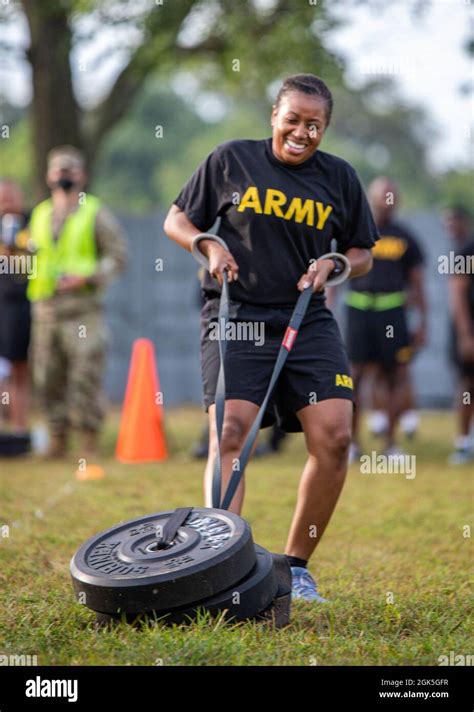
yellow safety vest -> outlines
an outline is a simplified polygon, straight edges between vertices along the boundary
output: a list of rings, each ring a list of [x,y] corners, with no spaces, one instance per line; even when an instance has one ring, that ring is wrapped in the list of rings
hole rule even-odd
[[[61,275],[67,274],[87,277],[95,273],[98,261],[95,237],[95,220],[101,204],[98,198],[87,194],[77,210],[68,216],[62,228],[58,239],[54,240],[52,230],[52,200],[48,199],[35,207],[32,213],[29,226],[31,239],[36,249],[36,266],[35,275],[30,278],[27,293],[28,298],[32,301],[48,300],[55,293],[57,282]]]

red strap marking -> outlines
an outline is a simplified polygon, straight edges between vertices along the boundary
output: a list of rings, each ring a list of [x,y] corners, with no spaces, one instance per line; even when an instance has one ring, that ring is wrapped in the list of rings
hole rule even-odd
[[[289,352],[293,346],[297,335],[298,331],[290,327],[287,327],[282,344],[287,350]]]

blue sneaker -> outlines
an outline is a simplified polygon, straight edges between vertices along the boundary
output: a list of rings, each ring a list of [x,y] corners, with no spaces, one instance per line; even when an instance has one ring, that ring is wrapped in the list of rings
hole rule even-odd
[[[474,448],[466,447],[459,447],[448,457],[448,464],[453,465],[462,465],[467,464],[474,461]]]
[[[320,603],[326,603],[328,599],[324,599],[318,592],[316,583],[307,569],[302,567],[291,567],[292,579],[292,600],[297,600],[314,601]]]

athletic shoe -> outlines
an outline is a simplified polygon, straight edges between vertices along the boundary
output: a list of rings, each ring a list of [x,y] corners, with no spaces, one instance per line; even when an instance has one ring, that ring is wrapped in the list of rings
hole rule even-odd
[[[448,464],[455,465],[460,465],[467,464],[474,461],[474,452],[473,448],[468,447],[466,448],[456,448],[454,452],[449,456],[448,460]]]
[[[326,603],[328,599],[324,599],[318,592],[316,583],[307,569],[303,567],[291,567],[292,579],[292,600],[298,600],[312,601],[320,603]]]
[[[403,459],[408,456],[406,452],[403,449],[396,445],[391,445],[384,450],[383,453],[384,456],[389,457],[393,459],[400,458],[398,459]]]
[[[410,410],[403,413],[400,418],[400,427],[405,436],[409,439],[413,439],[416,435],[418,431],[419,425],[419,416],[418,412],[414,410]]]

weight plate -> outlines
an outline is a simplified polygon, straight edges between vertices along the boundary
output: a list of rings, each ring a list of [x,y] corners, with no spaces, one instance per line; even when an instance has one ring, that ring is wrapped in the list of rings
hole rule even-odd
[[[212,596],[231,587],[249,573],[257,561],[250,525],[239,516],[224,510],[208,508],[194,508],[178,530],[172,544],[164,549],[157,549],[156,542],[173,511],[161,512],[124,522],[93,537],[82,545],[71,560],[70,570],[77,599],[91,609],[107,613],[127,612],[134,613],[153,610],[160,611],[181,607]]]
[[[242,620],[251,618],[270,605],[278,590],[278,579],[273,564],[272,555],[262,547],[255,545],[256,563],[251,572],[241,581],[227,590],[205,600],[195,603],[192,608],[181,612],[171,611],[169,622],[182,622],[189,616],[193,617],[198,608],[202,608],[214,615],[226,610],[226,619]]]
[[[242,620],[252,618],[271,605],[279,590],[279,582],[276,570],[273,565],[272,555],[262,547],[255,545],[256,563],[251,572],[238,583],[226,590],[212,597],[196,602],[190,607],[185,607],[165,613],[161,611],[152,611],[137,618],[136,614],[125,614],[125,620],[130,623],[138,622],[144,619],[162,619],[166,624],[188,622],[196,617],[198,609],[204,609],[212,614],[216,615],[225,610],[227,619]],[[105,613],[96,613],[97,623],[104,624],[122,620],[123,614],[112,615]]]

